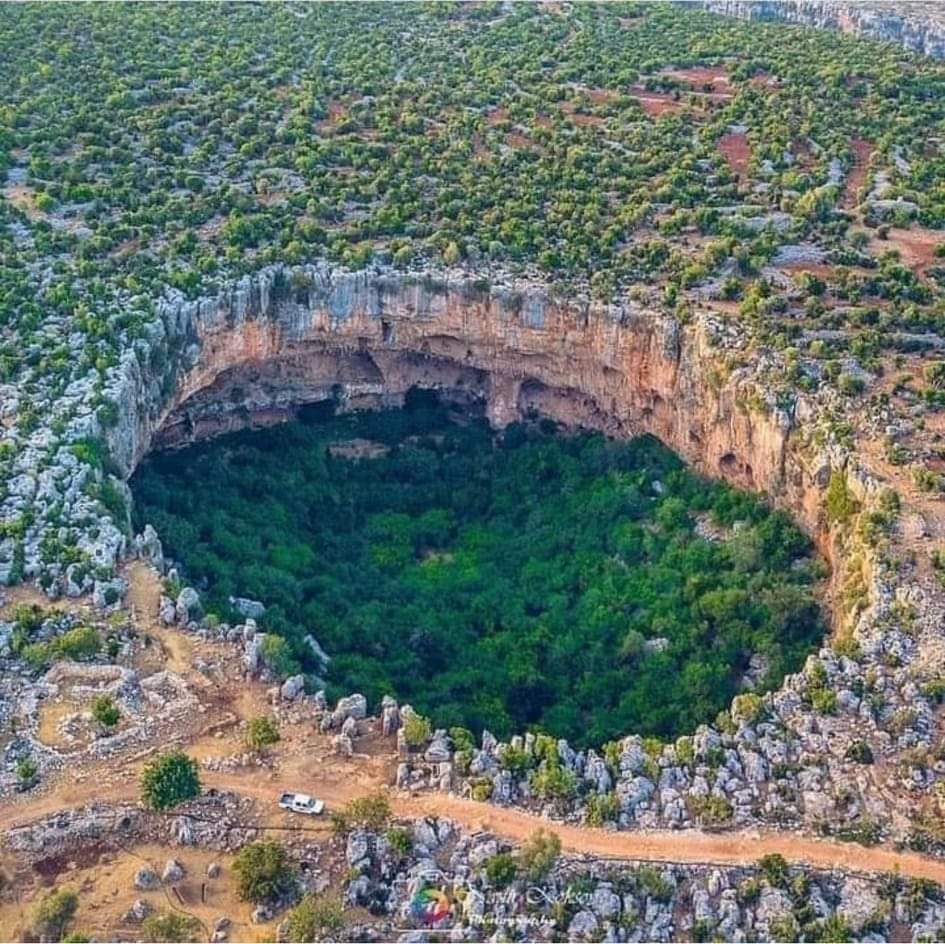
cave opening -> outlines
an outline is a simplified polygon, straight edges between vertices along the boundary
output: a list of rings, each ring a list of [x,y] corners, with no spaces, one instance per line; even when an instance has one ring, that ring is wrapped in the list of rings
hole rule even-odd
[[[584,747],[634,732],[667,739],[714,719],[739,692],[768,690],[797,668],[825,634],[817,599],[822,567],[807,538],[784,512],[774,511],[759,497],[698,476],[652,436],[619,441],[588,430],[566,429],[547,415],[562,393],[531,380],[518,392],[525,420],[495,431],[488,423],[484,399],[473,389],[412,386],[392,405],[379,398],[372,410],[351,410],[347,388],[337,384],[318,400],[293,409],[290,420],[149,454],[131,481],[136,528],[154,524],[182,580],[198,588],[206,610],[230,625],[243,622],[246,599],[263,604],[260,628],[268,633],[265,660],[275,674],[307,673],[309,685],[336,697],[360,690],[374,706],[385,693],[411,704],[439,727],[461,727],[505,736],[527,730],[544,731]]]

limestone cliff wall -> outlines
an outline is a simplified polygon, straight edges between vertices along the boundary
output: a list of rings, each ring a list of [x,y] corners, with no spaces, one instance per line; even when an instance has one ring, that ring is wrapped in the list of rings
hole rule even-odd
[[[836,30],[878,40],[898,43],[914,53],[937,58],[945,58],[945,15],[940,4],[924,2],[835,2],[831,0],[705,0],[703,6],[713,12],[753,20],[777,20]]]
[[[213,300],[161,302],[161,358],[131,358],[123,367],[122,420],[110,434],[112,453],[127,476],[151,447],[177,445],[246,425],[273,422],[290,415],[298,405],[333,397],[343,409],[398,404],[412,386],[436,388],[465,403],[480,404],[497,428],[533,413],[618,436],[654,434],[701,471],[745,487],[764,490],[795,512],[815,536],[820,536],[820,494],[826,479],[823,462],[813,462],[792,446],[793,413],[767,404],[748,373],[720,373],[711,320],[701,317],[686,325],[655,311],[564,303],[528,286],[491,288],[473,280],[407,277],[389,273],[347,272],[319,266],[294,269],[272,267]]]

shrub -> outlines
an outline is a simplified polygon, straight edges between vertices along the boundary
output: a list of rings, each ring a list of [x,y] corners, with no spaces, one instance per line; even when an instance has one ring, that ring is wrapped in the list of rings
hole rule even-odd
[[[509,771],[516,777],[521,777],[529,769],[533,766],[534,762],[533,755],[520,748],[515,748],[508,744],[502,751],[499,761],[500,766]]]
[[[773,853],[764,856],[758,860],[758,867],[768,882],[773,887],[785,887],[789,879],[789,870],[787,861],[781,854]]]
[[[762,885],[760,880],[756,877],[751,877],[742,881],[737,888],[737,900],[743,906],[753,904],[758,901],[762,890]]]
[[[755,693],[746,693],[736,696],[733,700],[731,711],[733,719],[738,722],[752,724],[761,719],[764,711],[764,703],[762,697]]]
[[[181,751],[176,749],[159,756],[145,766],[141,779],[142,800],[150,809],[161,810],[173,807],[184,801],[199,795],[201,789],[196,761]]]
[[[335,939],[344,926],[344,914],[341,902],[331,897],[309,894],[287,916],[286,939],[295,942],[312,942],[322,939]]]
[[[540,828],[533,832],[519,852],[519,861],[522,871],[529,880],[536,882],[543,880],[552,870],[560,854],[561,848],[561,840],[556,834]]]
[[[400,856],[407,856],[411,851],[413,847],[413,839],[408,829],[401,827],[391,827],[384,834],[386,840],[391,849]]]
[[[847,759],[860,764],[872,764],[874,759],[872,751],[868,743],[862,740],[859,740],[852,743],[846,751],[845,756]]]
[[[660,872],[652,866],[640,866],[634,874],[635,882],[640,890],[657,901],[664,903],[671,901],[675,890],[673,884],[662,876]]]
[[[297,675],[301,670],[301,666],[293,654],[290,644],[283,638],[272,633],[268,633],[264,639],[260,648],[260,654],[268,666],[277,674],[283,676]]]
[[[197,918],[177,912],[158,912],[147,917],[142,923],[141,927],[143,940],[153,942],[168,942],[172,944],[176,942],[196,942],[203,938],[201,924]]]
[[[48,893],[40,902],[36,909],[33,921],[34,929],[46,940],[58,941],[62,936],[66,927],[73,918],[78,908],[78,894],[72,889],[65,888]]]
[[[530,787],[536,795],[544,799],[566,799],[576,794],[577,782],[574,773],[558,764],[544,762],[540,768],[532,773],[530,780]]]
[[[280,735],[276,720],[270,716],[258,716],[251,719],[248,725],[246,737],[247,743],[251,749],[258,751],[279,741]]]
[[[711,795],[702,797],[693,797],[690,802],[693,813],[707,826],[718,826],[730,821],[734,812],[731,803],[723,797]]]
[[[342,815],[349,826],[358,826],[375,831],[381,829],[390,821],[392,814],[388,798],[383,793],[375,793],[370,795],[353,799],[346,806]]]
[[[117,725],[121,715],[120,710],[114,700],[110,695],[105,694],[96,696],[92,703],[92,714],[95,720],[99,722],[104,728],[113,728]]]
[[[840,944],[854,940],[852,932],[844,917],[838,914],[833,914],[828,917],[818,924],[813,935],[813,939],[826,944]]]
[[[600,826],[607,822],[617,821],[620,810],[619,798],[613,793],[595,794],[588,799],[587,823],[592,826]]]
[[[16,768],[16,772],[18,783],[21,788],[26,788],[34,784],[38,776],[38,766],[32,758],[26,757],[17,761]]]
[[[825,508],[828,521],[832,524],[846,524],[859,510],[859,504],[850,491],[845,473],[838,471],[832,471],[825,497]]]
[[[233,862],[233,870],[237,878],[237,890],[240,898],[245,901],[258,902],[272,902],[292,891],[295,886],[296,878],[285,849],[280,843],[273,841],[251,843],[240,850]]]
[[[405,721],[403,727],[405,741],[409,747],[416,748],[421,746],[432,737],[432,727],[430,721],[422,715],[412,713]]]
[[[85,626],[80,626],[70,630],[52,642],[53,652],[58,658],[77,660],[94,656],[99,652],[102,646],[102,640],[100,635],[95,629]]]
[[[498,888],[504,888],[511,884],[516,877],[518,869],[515,859],[509,853],[500,853],[487,859],[484,867],[487,878],[492,885]]]

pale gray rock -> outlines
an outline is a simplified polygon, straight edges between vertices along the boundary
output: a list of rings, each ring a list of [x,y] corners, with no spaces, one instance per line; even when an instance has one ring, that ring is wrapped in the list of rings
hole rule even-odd
[[[186,875],[185,870],[181,863],[175,859],[168,859],[162,874],[162,881],[166,884],[172,884],[181,880]]]
[[[599,923],[597,918],[594,913],[588,910],[583,910],[576,913],[568,925],[568,936],[569,940],[588,940],[595,939],[599,928]]]
[[[297,674],[286,679],[282,684],[280,688],[280,697],[286,701],[293,701],[303,694],[305,685],[305,677],[301,674]]]

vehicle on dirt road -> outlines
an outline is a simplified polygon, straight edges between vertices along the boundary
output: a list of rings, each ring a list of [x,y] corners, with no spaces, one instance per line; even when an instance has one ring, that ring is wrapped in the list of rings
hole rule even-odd
[[[325,806],[324,801],[314,798],[309,795],[300,793],[286,792],[281,795],[278,804],[280,807],[289,811],[310,815],[320,815],[324,810]]]

